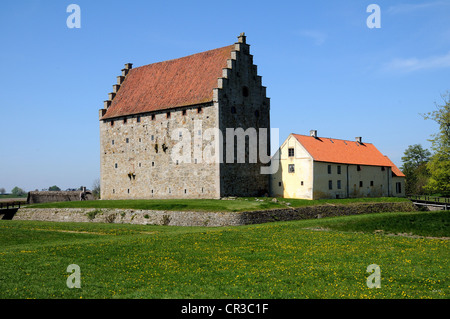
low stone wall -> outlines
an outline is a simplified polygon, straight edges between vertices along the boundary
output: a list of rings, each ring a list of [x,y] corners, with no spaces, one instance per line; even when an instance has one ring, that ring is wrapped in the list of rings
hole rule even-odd
[[[246,212],[201,212],[138,210],[126,209],[48,208],[20,208],[12,219],[17,220],[32,220],[66,222],[90,222],[144,224],[180,226],[207,226],[211,227],[232,226],[263,223],[277,221],[284,221],[361,214],[385,212],[416,211],[415,205],[410,202],[402,202],[400,203],[359,203],[344,205],[323,205],[281,209]]]
[[[27,200],[27,204],[42,203],[54,202],[69,201],[80,201],[80,197],[81,191],[32,191],[28,193]],[[85,195],[87,200],[93,200],[94,198],[91,192],[87,191]]]

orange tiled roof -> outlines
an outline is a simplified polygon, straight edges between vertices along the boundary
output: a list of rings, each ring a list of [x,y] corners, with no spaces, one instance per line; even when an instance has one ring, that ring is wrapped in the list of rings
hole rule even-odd
[[[217,87],[217,79],[222,76],[222,68],[227,67],[227,59],[231,59],[231,53],[234,49],[234,45],[224,47],[199,53],[176,59],[147,65],[131,69],[102,119],[112,118],[127,115],[135,114],[209,102],[213,100],[213,89]]]
[[[405,177],[404,173],[402,173],[402,172],[390,159],[386,156],[387,161],[388,159],[391,164],[392,172],[395,176],[400,177]]]
[[[303,146],[315,161],[336,163],[377,166],[384,166],[388,167],[393,165],[391,161],[385,156],[371,143],[363,143],[361,144],[355,141],[344,140],[320,137],[316,138],[311,136],[292,134]]]

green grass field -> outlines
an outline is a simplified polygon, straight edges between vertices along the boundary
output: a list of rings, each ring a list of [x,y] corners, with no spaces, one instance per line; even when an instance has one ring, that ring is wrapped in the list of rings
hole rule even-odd
[[[0,298],[249,298],[449,298],[450,212],[385,213],[218,228],[86,223],[59,223],[28,221],[0,221]],[[368,289],[366,282],[368,275],[366,267],[375,263],[381,267],[381,288]],[[81,271],[81,288],[69,289],[65,283],[70,274],[66,270],[69,264],[78,264]]]
[[[341,199],[331,199],[311,200],[278,198],[276,202],[272,202],[272,198],[259,197],[261,198],[249,197],[251,198],[238,198],[234,200],[198,199],[168,199],[146,200],[108,200],[86,201],[58,202],[27,205],[31,208],[108,208],[131,209],[156,210],[165,210],[204,211],[219,212],[217,211],[232,212],[251,211],[267,209],[286,208],[288,202],[290,207],[295,207],[328,204],[370,203],[377,202],[403,202],[409,200],[402,198],[391,197],[369,198]]]

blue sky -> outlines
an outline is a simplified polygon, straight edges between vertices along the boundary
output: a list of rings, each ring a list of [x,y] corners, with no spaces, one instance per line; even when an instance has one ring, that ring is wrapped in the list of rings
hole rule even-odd
[[[422,119],[421,114],[435,109],[435,103],[442,103],[441,95],[450,90],[450,0],[410,1],[319,1],[93,1],[3,0],[0,6],[0,58],[3,70],[0,80],[0,186],[9,191],[16,185],[27,191],[57,185],[63,189],[84,185],[90,188],[94,180],[99,177],[99,131],[98,112],[126,62],[139,66],[179,57],[235,43],[240,32],[245,32],[268,95],[271,99],[271,126],[280,128],[280,144],[290,133],[307,134],[315,128],[319,136],[353,140],[357,136],[362,136],[364,141],[372,143],[400,167],[402,153],[410,145],[418,143],[429,149],[429,136],[437,131],[437,124]],[[68,28],[66,7],[72,3],[81,7],[81,29]],[[366,21],[370,14],[365,10],[372,2],[381,8],[381,28],[368,29]]]

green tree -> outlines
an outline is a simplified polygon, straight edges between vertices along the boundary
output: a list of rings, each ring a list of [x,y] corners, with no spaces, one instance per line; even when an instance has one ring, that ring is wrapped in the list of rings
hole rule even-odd
[[[424,187],[427,183],[430,176],[430,174],[427,168],[427,164],[430,158],[431,154],[429,150],[422,148],[421,144],[415,144],[411,145],[405,150],[404,155],[401,159],[403,163],[401,169],[406,177],[405,189],[407,194],[424,194]]]
[[[15,187],[11,190],[11,194],[16,195],[14,196],[19,196],[19,197],[24,195],[27,193],[24,190],[16,186],[17,187]]]
[[[61,189],[57,186],[56,185],[49,187],[49,189],[47,190],[52,191],[61,191]]]
[[[431,192],[440,194],[444,196],[450,196],[450,93],[447,93],[442,96],[444,104],[439,105],[435,102],[436,110],[427,113],[423,115],[425,119],[429,119],[434,121],[439,125],[439,129],[438,133],[432,135],[432,139],[430,139],[434,153],[427,165],[431,175],[425,189]]]

